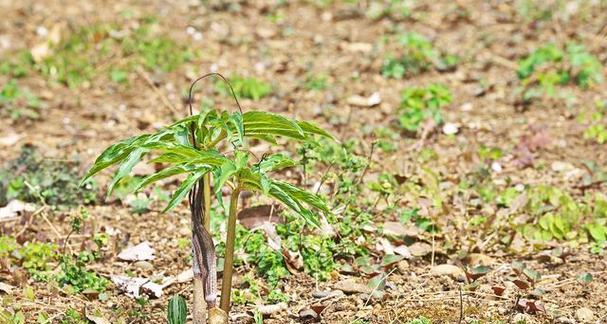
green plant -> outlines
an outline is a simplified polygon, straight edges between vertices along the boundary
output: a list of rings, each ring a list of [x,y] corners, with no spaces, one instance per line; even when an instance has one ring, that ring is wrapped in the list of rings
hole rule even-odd
[[[304,85],[305,90],[316,90],[320,91],[325,89],[328,87],[327,80],[327,76],[325,75],[311,75],[306,78]]]
[[[195,57],[195,54],[186,47],[165,35],[155,33],[156,20],[149,17],[138,21],[134,28],[122,27],[114,23],[100,23],[75,29],[67,38],[52,48],[53,53],[39,62],[32,62],[34,68],[49,79],[62,83],[70,87],[75,87],[96,77],[100,71],[107,74],[110,80],[117,83],[126,83],[129,72],[134,71],[140,67],[151,71],[158,70],[164,72],[169,72]],[[115,56],[121,58],[116,64],[107,65],[106,62]],[[116,30],[121,30],[122,36],[117,36]]]
[[[602,82],[604,78],[602,72],[602,66],[599,60],[587,51],[584,46],[574,43],[568,44],[565,50],[553,43],[550,43],[535,50],[528,56],[519,61],[517,73],[522,85],[522,97],[525,103],[544,95],[553,96],[556,94],[556,87],[572,83],[577,85],[583,89],[589,88]]]
[[[399,36],[398,41],[402,49],[401,55],[394,57],[388,57],[385,59],[381,69],[381,73],[384,77],[389,78],[401,79],[406,76],[411,76],[416,75],[434,68],[443,71],[454,69],[459,61],[459,57],[451,54],[443,54],[435,49],[431,41],[419,34],[410,32]]]
[[[65,255],[61,259],[60,265],[61,271],[56,278],[60,285],[64,286],[69,285],[74,292],[81,292],[87,290],[93,290],[99,292],[104,292],[109,282],[107,279],[99,276],[97,274],[86,269],[86,262],[91,260],[87,257],[82,255],[75,259],[73,257]]]
[[[452,100],[452,95],[448,88],[439,84],[432,84],[426,87],[416,87],[405,89],[401,96],[401,103],[399,109],[399,119],[401,127],[408,131],[414,132],[418,130],[423,121],[428,119],[432,119],[438,124],[442,123],[443,119],[442,114],[440,109],[449,104]]]
[[[82,316],[77,310],[72,308],[68,308],[65,312],[62,319],[60,321],[61,324],[84,324],[88,323],[88,320],[85,320]]]
[[[146,155],[155,155],[151,162],[164,163],[167,167],[144,178],[139,184],[137,190],[162,179],[178,175],[186,176],[172,196],[164,211],[172,210],[188,196],[192,215],[194,256],[193,265],[195,281],[195,296],[202,297],[201,291],[204,286],[204,297],[209,308],[215,308],[215,251],[210,234],[211,177],[217,201],[222,205],[222,190],[225,186],[232,190],[227,220],[227,234],[221,296],[221,310],[229,313],[236,232],[236,214],[239,194],[243,189],[263,194],[280,201],[311,225],[318,226],[319,222],[315,210],[329,214],[329,210],[323,199],[287,182],[271,178],[270,173],[295,165],[293,161],[281,154],[264,155],[260,160],[252,161],[246,145],[248,140],[252,138],[274,143],[278,137],[313,143],[315,135],[332,138],[327,132],[306,121],[298,121],[267,112],[256,111],[231,113],[211,109],[178,121],[154,133],[135,136],[112,145],[102,152],[84,178],[83,182],[104,169],[116,164],[120,164],[108,188],[109,194],[119,181],[128,175],[134,166]],[[223,141],[233,149],[221,152],[219,146]],[[195,299],[193,313],[197,316],[197,310],[200,306]]]
[[[169,301],[167,309],[167,320],[169,324],[185,324],[187,315],[187,307],[185,299],[179,295],[174,295]]]
[[[39,118],[39,111],[41,104],[39,98],[26,89],[19,88],[15,79],[11,79],[4,85],[0,91],[0,108],[4,108],[4,111],[8,112],[9,117],[14,120],[20,119],[23,117],[30,119],[35,119]]]
[[[421,316],[408,322],[406,323],[409,324],[431,324],[432,322],[431,320],[423,316]]]
[[[17,258],[21,260],[21,264],[28,272],[33,273],[49,270],[49,262],[53,260],[57,257],[57,248],[54,244],[35,242],[30,242],[15,252],[17,254]]]
[[[252,77],[244,77],[235,75],[237,76],[231,76],[230,81],[236,96],[241,97],[252,99],[256,101],[268,95],[272,92],[272,87],[270,84]],[[224,95],[230,95],[230,89],[225,83],[221,82],[217,82],[215,85],[217,91]]]
[[[607,142],[607,130],[605,120],[605,115],[607,111],[607,101],[596,101],[594,110],[585,111],[578,116],[579,122],[586,125],[587,127],[583,135],[585,139],[590,139],[595,141],[600,144],[603,144]]]
[[[44,159],[38,152],[36,146],[22,146],[21,154],[14,160],[8,163],[4,168],[0,169],[0,204],[4,204],[11,199],[18,199],[29,202],[43,202],[52,206],[63,205],[91,204],[97,201],[97,193],[95,181],[88,181],[79,189],[78,184],[78,162]]]

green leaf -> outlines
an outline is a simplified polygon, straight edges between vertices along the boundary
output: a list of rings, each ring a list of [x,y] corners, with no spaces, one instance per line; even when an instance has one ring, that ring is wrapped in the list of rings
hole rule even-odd
[[[202,176],[208,172],[206,168],[205,170],[200,170],[190,174],[181,184],[176,190],[173,194],[167,206],[162,212],[167,212],[171,210],[179,204],[183,200],[194,185]]]
[[[304,121],[297,121],[297,123],[305,133],[309,134],[318,135],[329,138],[334,140],[335,138],[329,133],[323,129],[314,124],[310,122]]]
[[[299,201],[319,209],[326,213],[330,213],[330,212],[324,200],[320,197],[305,190],[301,189],[286,182],[279,181],[273,180],[272,185],[280,188],[290,196]]]
[[[236,112],[230,116],[229,121],[235,128],[238,135],[238,139],[241,145],[244,143],[244,138],[245,134],[243,120],[242,114],[240,112]]]
[[[309,224],[319,227],[320,223],[313,213],[308,210],[298,201],[291,196],[281,188],[277,186],[272,182],[271,187],[268,194],[272,197],[278,200],[296,213],[303,217]]]
[[[144,135],[134,136],[115,144],[109,146],[101,153],[80,183],[81,186],[94,175],[103,170],[125,159],[135,148],[135,144],[149,137],[149,133]]]
[[[578,282],[586,284],[590,283],[593,279],[593,278],[592,274],[588,273],[583,273],[577,276],[577,278]]]
[[[264,158],[256,165],[260,172],[263,173],[274,171],[282,170],[282,169],[295,166],[295,162],[291,159],[287,157],[283,154],[277,153],[278,154],[273,154]]]
[[[295,121],[276,114],[258,111],[251,111],[243,114],[243,123],[246,136],[282,136],[301,140],[305,140],[305,134],[303,130]]]
[[[108,191],[108,195],[110,195],[114,188],[117,183],[131,172],[132,168],[139,162],[144,154],[148,152],[146,149],[138,148],[131,152],[125,162],[121,164],[112,181],[109,187]]]
[[[139,182],[134,191],[138,191],[142,188],[147,186],[157,181],[173,176],[184,173],[203,170],[203,169],[210,170],[210,168],[205,166],[186,164],[178,164],[166,168],[158,172],[153,174],[146,177],[140,182]]]

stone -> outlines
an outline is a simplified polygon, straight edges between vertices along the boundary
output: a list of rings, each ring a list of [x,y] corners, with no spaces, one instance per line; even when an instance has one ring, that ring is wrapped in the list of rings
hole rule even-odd
[[[594,319],[594,314],[592,310],[588,308],[584,307],[583,307],[576,310],[575,315],[578,321],[579,321],[583,323],[589,323],[593,321]]]

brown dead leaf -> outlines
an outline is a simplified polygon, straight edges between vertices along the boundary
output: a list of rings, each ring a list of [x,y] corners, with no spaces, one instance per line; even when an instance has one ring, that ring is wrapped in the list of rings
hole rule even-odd
[[[260,205],[253,207],[246,208],[242,210],[238,213],[238,218],[241,225],[248,229],[254,229],[259,227],[266,222],[274,224],[278,223],[282,223],[285,221],[279,215],[279,205],[274,204],[272,205]]]

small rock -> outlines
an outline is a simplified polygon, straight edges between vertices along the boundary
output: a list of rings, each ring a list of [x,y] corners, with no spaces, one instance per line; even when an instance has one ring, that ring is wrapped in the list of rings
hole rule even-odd
[[[402,260],[397,263],[397,268],[400,273],[404,275],[405,274],[408,272],[409,268],[409,264],[406,260]]]
[[[498,173],[502,171],[502,167],[500,163],[496,161],[494,161],[493,163],[492,161],[491,168],[494,172]]]
[[[286,303],[282,302],[281,303],[270,305],[260,305],[256,308],[262,315],[270,315],[287,309],[288,307]]]
[[[9,135],[0,138],[0,146],[11,146],[15,144],[20,140],[22,136],[18,134],[14,133],[7,134]]]
[[[592,310],[588,308],[584,307],[577,309],[575,314],[578,321],[585,323],[589,323],[593,321],[594,319],[594,314]]]
[[[154,267],[150,262],[146,261],[138,261],[133,264],[133,265],[135,268],[146,271],[147,270],[152,270]]]
[[[457,125],[452,123],[446,123],[443,127],[442,132],[447,135],[452,135],[457,134],[459,129]]]
[[[528,323],[530,319],[530,316],[526,314],[522,313],[518,313],[514,315],[512,319],[514,323]]]
[[[331,291],[314,291],[312,294],[313,297],[316,298],[323,298],[329,296],[329,295]]]
[[[309,321],[312,320],[316,320],[320,317],[319,316],[314,310],[307,308],[309,309],[302,309],[299,313],[299,317],[300,319]]]
[[[334,288],[348,294],[357,293],[366,293],[370,292],[370,288],[366,285],[358,282],[354,279],[347,279],[337,282],[334,286]]]
[[[410,252],[409,248],[403,245],[399,245],[401,246],[394,247],[394,249],[393,249],[395,253],[404,257],[407,259],[411,259],[413,257],[411,252]]]
[[[575,167],[571,164],[566,162],[560,161],[554,161],[551,165],[551,169],[556,172],[566,172],[575,169]]]
[[[441,264],[443,265],[438,265],[431,268],[430,273],[431,275],[436,276],[451,276],[457,279],[463,278],[466,276],[465,275],[464,271],[460,268],[454,265],[446,264]]]
[[[572,319],[569,318],[565,316],[561,316],[556,319],[556,323],[563,324],[575,324],[576,322]]]
[[[432,247],[430,244],[421,242],[416,242],[407,248],[409,249],[409,250],[411,254],[412,255],[416,257],[421,257],[431,253],[432,249]]]
[[[363,97],[358,95],[352,96],[347,99],[347,103],[354,106],[367,107],[371,107],[377,105],[381,102],[381,98],[379,92],[374,92],[373,94],[368,97]]]

